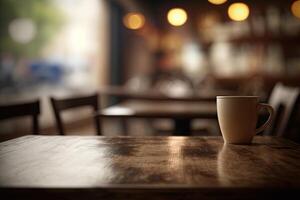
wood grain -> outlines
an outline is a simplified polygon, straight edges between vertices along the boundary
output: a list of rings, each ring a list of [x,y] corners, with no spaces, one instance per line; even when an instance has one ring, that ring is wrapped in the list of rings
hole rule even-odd
[[[48,199],[60,198],[67,199],[94,199],[193,199],[213,199],[226,197],[235,199],[242,197],[249,199],[256,197],[265,199],[282,196],[299,195],[300,183],[300,146],[290,141],[274,137],[255,137],[252,145],[224,145],[222,137],[115,137],[111,138],[98,136],[27,136],[8,141],[0,144],[0,195],[12,199],[37,199],[41,197]]]

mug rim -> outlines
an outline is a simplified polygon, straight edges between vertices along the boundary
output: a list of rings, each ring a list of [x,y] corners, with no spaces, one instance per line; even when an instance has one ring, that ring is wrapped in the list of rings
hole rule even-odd
[[[243,95],[239,96],[216,96],[217,99],[221,99],[234,98],[259,98],[259,96],[248,96]]]

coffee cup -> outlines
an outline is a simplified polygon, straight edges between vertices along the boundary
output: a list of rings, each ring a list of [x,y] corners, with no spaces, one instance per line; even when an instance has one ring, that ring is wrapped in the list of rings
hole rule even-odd
[[[273,118],[274,112],[273,108],[267,104],[259,103],[259,96],[217,96],[217,112],[218,120],[223,138],[225,143],[236,144],[250,144],[254,136],[265,129],[270,125]],[[266,108],[270,114],[268,119],[263,125],[256,129],[256,125],[258,120],[258,111],[263,108]]]

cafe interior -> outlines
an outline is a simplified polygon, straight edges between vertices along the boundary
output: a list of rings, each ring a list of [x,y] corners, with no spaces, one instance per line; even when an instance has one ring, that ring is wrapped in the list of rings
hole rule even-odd
[[[198,199],[199,195],[205,199],[216,199],[226,197],[254,199],[274,195],[299,194],[300,188],[300,6],[300,0],[101,0],[28,0],[24,1],[0,0],[0,193],[17,199],[29,195],[27,199],[41,198],[54,199],[60,195],[73,195],[74,199],[100,197],[107,199],[167,199],[167,194],[173,199]],[[222,144],[228,142],[226,129],[234,130],[222,112],[232,109],[230,117],[237,110],[229,106],[223,109],[222,99],[256,99],[255,108],[249,109],[244,100],[234,101],[235,105],[241,104],[235,117],[236,127],[244,125],[244,116],[255,115],[252,144],[227,146]],[[94,187],[86,196],[68,188],[81,188]],[[256,188],[263,196],[244,195]],[[220,161],[235,160],[224,170]],[[192,194],[186,198],[182,196],[190,186]],[[169,189],[173,192],[161,194],[155,190]],[[271,105],[271,111],[258,106],[266,104]],[[98,164],[82,165],[84,161],[93,162]],[[231,175],[232,168],[242,168]],[[47,193],[43,190],[33,190],[32,188],[46,188]],[[132,166],[143,161],[143,166]],[[160,168],[151,162],[160,162]],[[138,187],[143,192],[134,193]],[[169,163],[164,169],[164,160]],[[81,147],[84,155],[79,155]],[[55,190],[62,187],[67,190]],[[217,198],[212,198],[213,192]]]

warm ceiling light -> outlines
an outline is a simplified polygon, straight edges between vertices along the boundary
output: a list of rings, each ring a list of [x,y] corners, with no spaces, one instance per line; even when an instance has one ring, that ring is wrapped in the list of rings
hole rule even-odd
[[[143,15],[139,13],[128,13],[128,14],[124,16],[123,21],[124,25],[129,29],[137,30],[138,29],[142,28],[145,23],[145,19]]]
[[[228,14],[230,18],[231,19],[235,21],[242,21],[246,19],[249,15],[250,11],[249,12],[249,7],[244,3],[234,3],[230,5],[228,9]]]
[[[227,0],[208,0],[209,2],[213,4],[218,5],[225,3]]]
[[[184,24],[187,20],[187,15],[186,11],[180,8],[174,8],[170,10],[169,11],[167,15],[167,18],[169,23],[174,26],[180,26]]]
[[[295,1],[292,3],[291,10],[294,16],[298,18],[300,18],[300,0],[296,0],[298,1]]]

